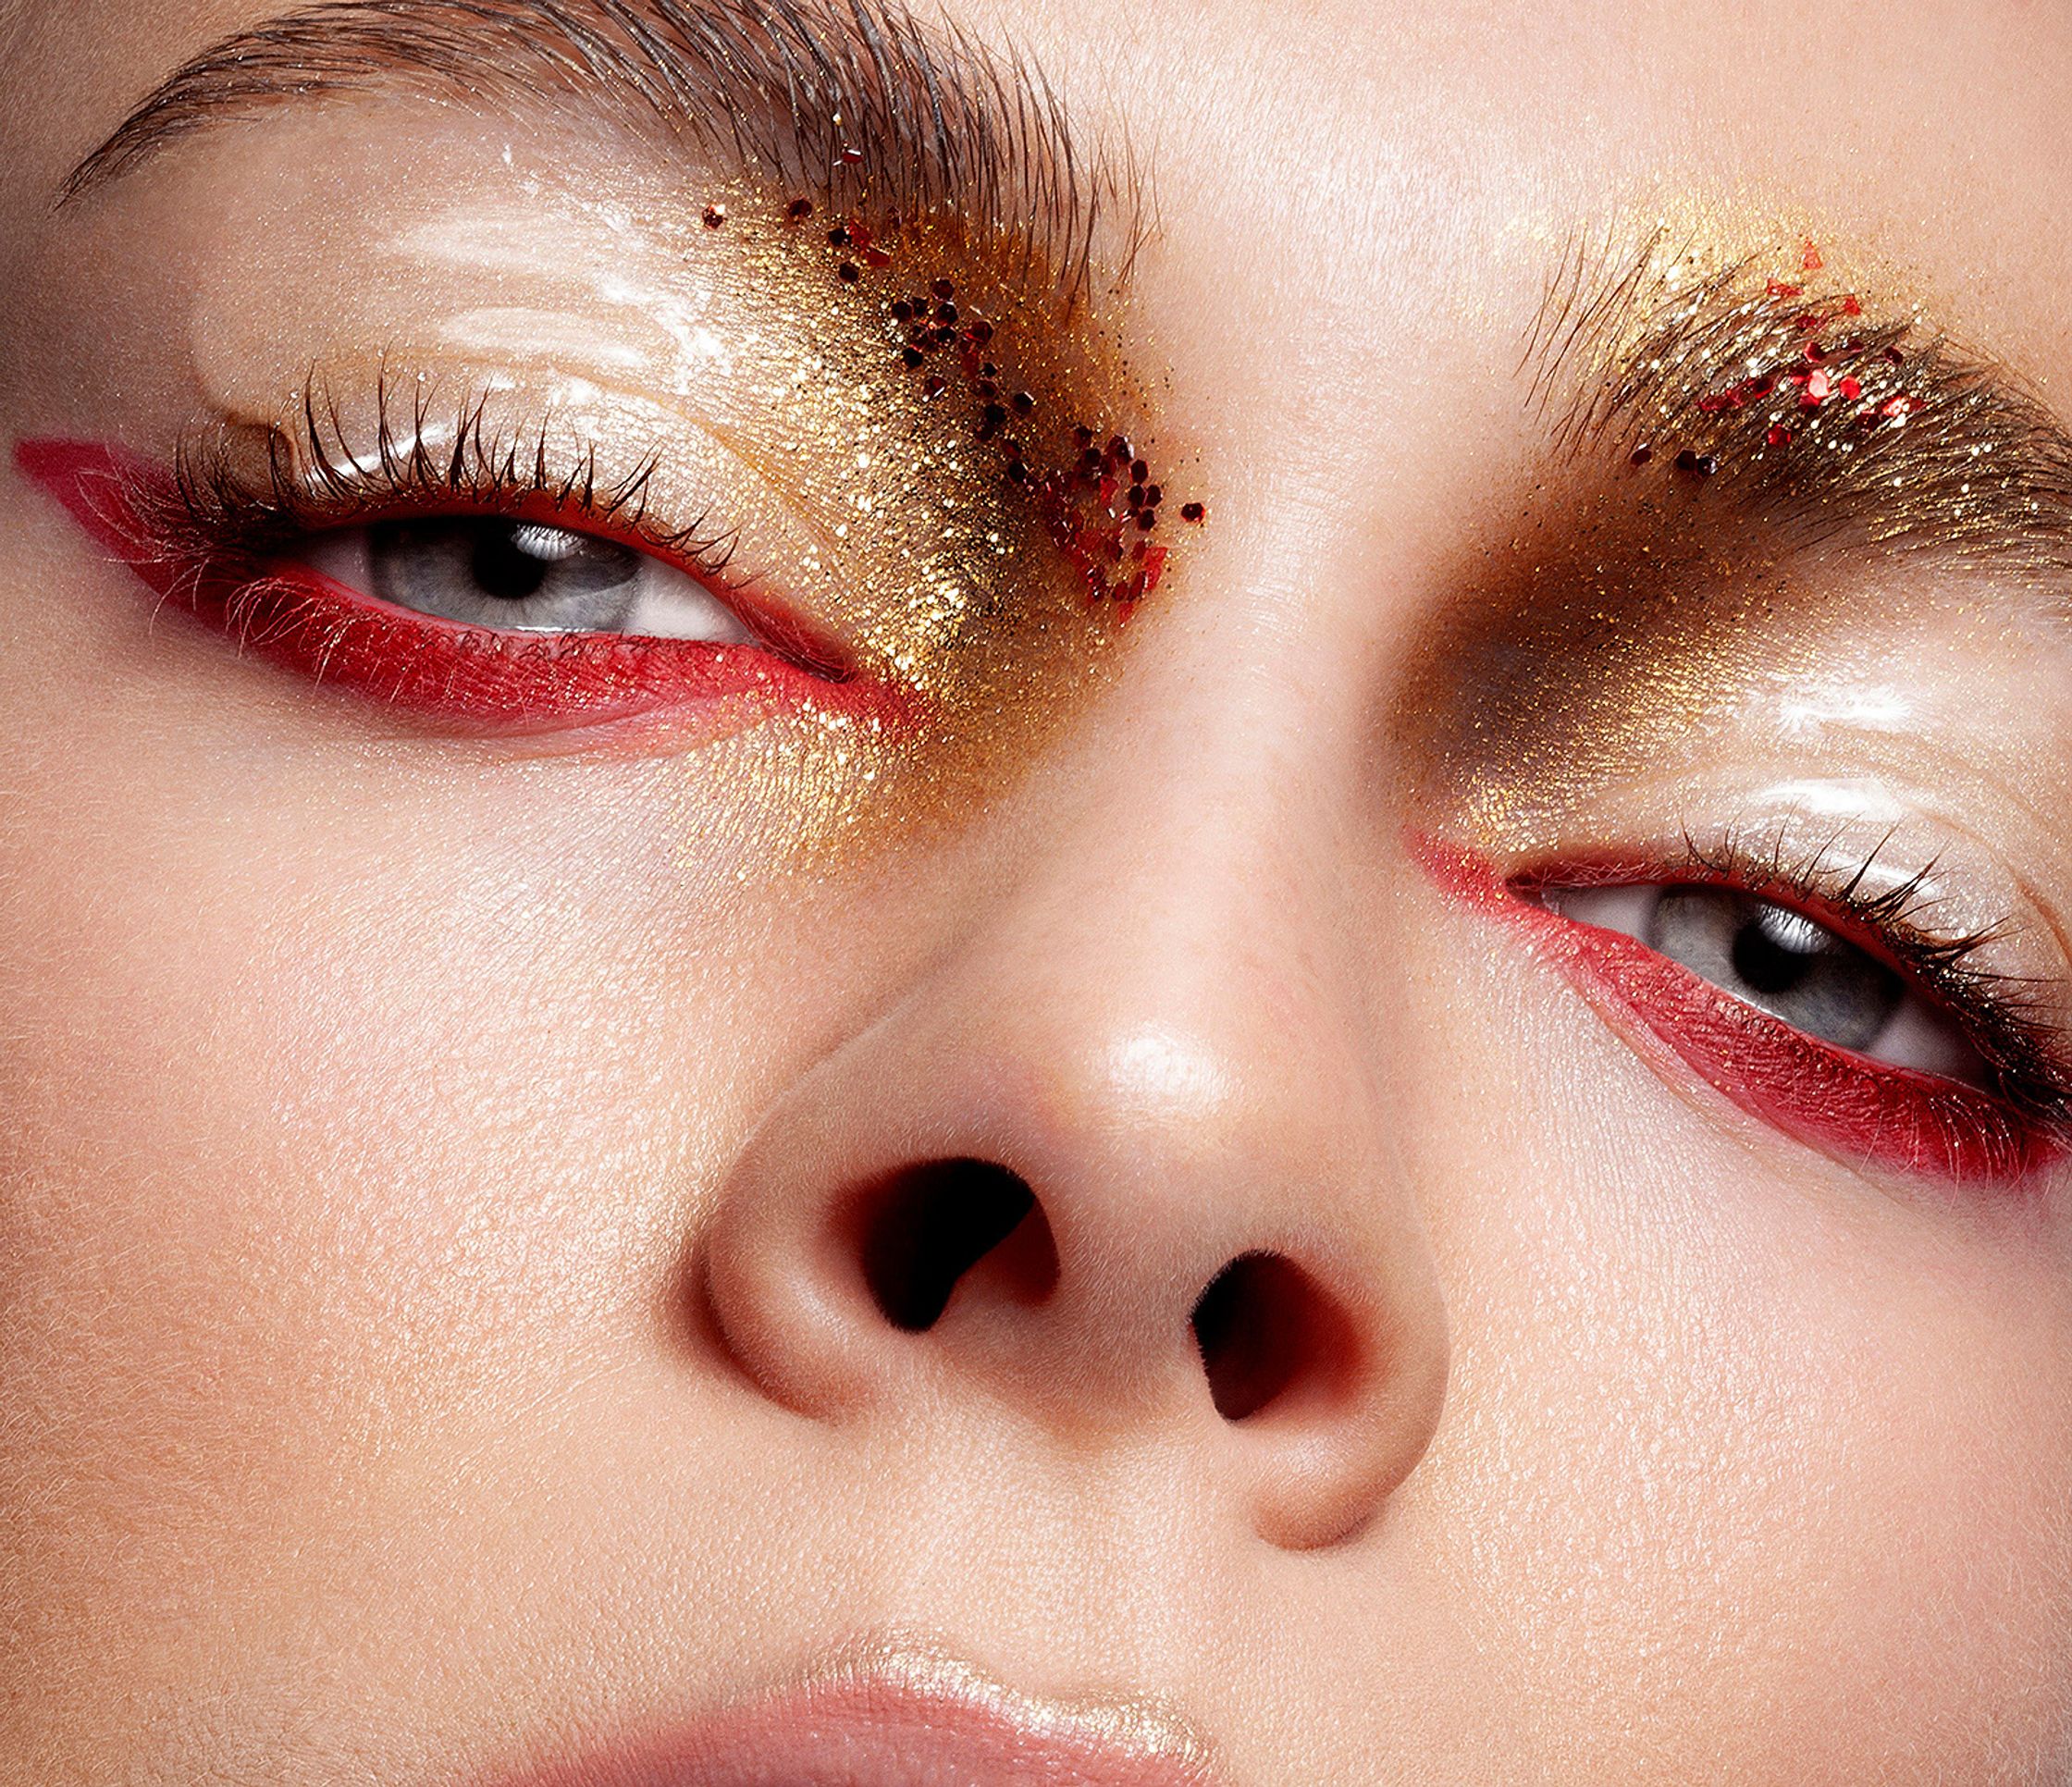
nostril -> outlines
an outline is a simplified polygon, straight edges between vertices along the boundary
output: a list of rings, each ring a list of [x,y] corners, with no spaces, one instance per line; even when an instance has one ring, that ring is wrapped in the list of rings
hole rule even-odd
[[[1349,1319],[1301,1267],[1277,1253],[1253,1253],[1233,1260],[1205,1289],[1190,1318],[1215,1408],[1227,1421],[1241,1422],[1304,1391],[1330,1389],[1334,1379],[1350,1368],[1354,1341]]]
[[[1058,1268],[1054,1244],[1042,1210],[1028,1184],[1007,1169],[976,1159],[953,1159],[906,1167],[874,1186],[860,1201],[859,1254],[867,1287],[882,1313],[895,1326],[911,1333],[926,1332],[942,1316],[958,1283],[982,1261],[999,1272],[1009,1293],[1036,1301],[1054,1288]]]

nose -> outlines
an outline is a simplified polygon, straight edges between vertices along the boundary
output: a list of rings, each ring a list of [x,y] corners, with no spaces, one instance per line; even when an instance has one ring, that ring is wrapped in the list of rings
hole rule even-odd
[[[851,1419],[984,1393],[1076,1448],[1166,1441],[1268,1543],[1298,1549],[1331,1544],[1361,1531],[1423,1457],[1438,1422],[1449,1366],[1445,1309],[1423,1222],[1393,1154],[1356,973],[1333,971],[1315,909],[1291,919],[1287,874],[1232,873],[1233,827],[1208,826],[1187,842],[1129,852],[1130,869],[1094,848],[1052,852],[1054,873],[1005,899],[930,970],[804,1073],[766,1114],[727,1175],[699,1248],[706,1298],[721,1339],[764,1395],[807,1415]]]

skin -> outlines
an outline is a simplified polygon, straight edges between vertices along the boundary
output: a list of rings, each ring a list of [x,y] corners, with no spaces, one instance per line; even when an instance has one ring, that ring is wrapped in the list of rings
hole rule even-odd
[[[908,1635],[1036,1695],[1150,1697],[1202,1732],[1232,1782],[2058,1782],[2072,1773],[2072,1185],[2013,1200],[1869,1175],[1765,1127],[1665,1067],[1521,938],[1436,890],[1403,835],[1437,813],[1498,857],[1525,848],[1477,803],[1506,770],[1426,738],[1418,680],[1472,673],[1433,644],[1473,565],[1522,524],[1539,438],[1511,370],[1555,244],[1620,205],[1785,206],[1872,246],[2045,398],[2063,400],[2072,20],[2038,6],[1787,8],[1174,5],[956,6],[980,39],[1025,43],[1092,126],[1126,127],[1156,179],[1161,230],[1138,262],[1130,339],[1166,372],[1159,427],[1212,499],[1215,524],[1105,688],[956,823],[796,873],[734,874],[773,793],[699,776],[699,755],[512,754],[413,736],[148,617],[130,580],[11,469],[0,469],[0,1782],[469,1782],[542,1751],[758,1693],[856,1636]],[[299,353],[336,291],[279,267],[359,264],[359,225],[313,198],[246,266],[193,222],[267,161],[366,156],[369,117],[344,110],[193,143],[82,221],[50,215],[56,184],[166,69],[260,7],[73,0],[0,15],[0,437],[148,435],[179,389],[179,297],[222,363]],[[1542,789],[1534,846],[1646,846],[1799,777],[1882,777],[1962,831],[1973,898],[2022,905],[2024,972],[2072,973],[2054,915],[2072,908],[2063,643],[1953,579],[1863,573],[1906,612],[1807,633],[1779,690],[1747,672],[1690,740]],[[860,1299],[832,1206],[855,1183],[943,1154],[1000,1160],[1034,1190],[1060,1260],[1048,1301],[981,1271],[926,1336],[899,1334]],[[1217,1416],[1186,1315],[1227,1261],[1269,1247],[1301,1264],[1359,1361],[1259,1424]],[[406,202],[400,168],[471,121],[403,106],[382,114],[364,210]],[[485,139],[603,179],[632,150],[481,125]],[[1904,696],[1905,724],[1780,719],[1785,695],[1833,716],[1873,682]]]

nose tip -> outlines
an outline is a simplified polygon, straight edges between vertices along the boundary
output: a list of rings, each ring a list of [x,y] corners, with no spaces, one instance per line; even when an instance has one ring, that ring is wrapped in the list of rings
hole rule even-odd
[[[1285,1125],[1224,1103],[1244,1076],[1219,1071],[1207,1045],[1187,1052],[1186,1085],[1147,1091],[1135,1044],[973,1052],[948,1048],[936,1025],[909,1013],[826,1056],[778,1103],[735,1163],[699,1248],[706,1295],[723,1345],[767,1397],[807,1416],[857,1420],[977,1394],[1010,1409],[1058,1446],[1166,1444],[1178,1447],[1266,1540],[1295,1548],[1327,1544],[1359,1530],[1421,1457],[1436,1426],[1446,1379],[1445,1316],[1419,1230],[1392,1220],[1348,1220],[1363,1207],[1358,1183],[1322,1184],[1288,1169]],[[1391,1202],[1378,1190],[1364,1201],[1370,1217]]]

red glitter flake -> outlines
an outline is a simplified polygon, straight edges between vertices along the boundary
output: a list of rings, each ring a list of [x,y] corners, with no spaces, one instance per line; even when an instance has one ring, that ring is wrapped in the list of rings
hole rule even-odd
[[[947,382],[941,375],[931,374],[924,380],[921,388],[923,398],[928,401],[932,401],[942,396],[947,388]]]
[[[1896,345],[1888,345],[1882,351],[1882,358],[1894,366],[1904,364],[1904,354]]]
[[[1857,316],[1863,314],[1863,307],[1858,298],[1853,293],[1845,296],[1843,302],[1843,313],[1849,316]]]
[[[860,277],[860,270],[854,262],[843,261],[837,268],[838,277],[845,283],[855,284]]]
[[[1148,593],[1157,587],[1168,555],[1168,548],[1163,546],[1154,546],[1143,550],[1142,568],[1140,573],[1144,590]]]
[[[866,263],[874,268],[882,269],[890,265],[892,258],[888,252],[873,247],[865,251]]]
[[[708,206],[703,213],[703,223],[706,228],[715,229],[723,227],[727,221],[728,214],[725,205],[715,203]]]
[[[864,152],[859,148],[853,146],[845,146],[840,153],[842,161],[852,166],[861,164],[865,158]]]
[[[1789,445],[1793,438],[1792,430],[1781,425],[1772,425],[1768,430],[1766,436],[1766,443],[1772,448],[1782,448]]]
[[[1838,381],[1837,388],[1843,398],[1852,401],[1859,399],[1862,393],[1861,381],[1851,376],[1845,376]]]
[[[933,282],[932,290],[936,298],[945,302],[955,297],[955,288],[953,282],[947,278],[939,278]]]
[[[1904,420],[1907,416],[1918,411],[1922,406],[1921,401],[1908,394],[1901,394],[1889,399],[1880,406],[1879,413],[1881,416],[1891,419]]]
[[[1207,512],[1205,505],[1199,501],[1190,501],[1182,506],[1180,512],[1183,520],[1190,524],[1202,524],[1206,520]]]
[[[1832,376],[1824,369],[1817,369],[1808,375],[1804,391],[1800,399],[1801,407],[1819,408],[1832,395],[1833,386]]]
[[[1786,300],[1794,299],[1802,295],[1804,286],[1789,284],[1771,277],[1767,284],[1767,293],[1771,299]]]
[[[1634,448],[1629,457],[1631,465],[1643,466],[1649,462],[1653,455],[1652,447],[1646,443],[1640,443]]]
[[[812,202],[808,199],[802,197],[791,201],[786,209],[787,220],[794,223],[800,222],[812,215],[814,207]]]
[[[1804,240],[1801,261],[1802,268],[1807,271],[1819,271],[1823,265],[1823,261],[1818,247],[1810,238]]]

